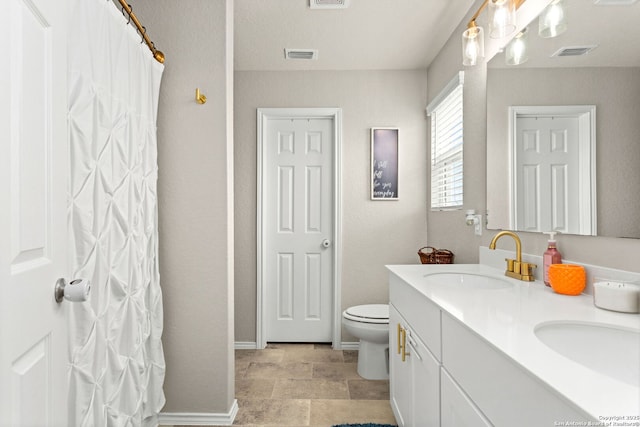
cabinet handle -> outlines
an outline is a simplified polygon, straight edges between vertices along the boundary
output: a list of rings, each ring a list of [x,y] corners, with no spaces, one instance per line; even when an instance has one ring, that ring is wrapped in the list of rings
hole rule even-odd
[[[401,336],[403,329],[400,323],[398,323],[397,326],[397,354],[401,354],[402,348],[401,340]]]
[[[416,344],[411,337],[410,335],[408,344],[411,351],[411,353],[409,354],[415,355],[418,360],[422,361],[422,358],[416,348]]]
[[[406,356],[408,356],[411,354],[406,351],[406,347],[407,331],[404,329],[402,329],[402,351],[401,358],[402,362],[405,362],[406,360]]]

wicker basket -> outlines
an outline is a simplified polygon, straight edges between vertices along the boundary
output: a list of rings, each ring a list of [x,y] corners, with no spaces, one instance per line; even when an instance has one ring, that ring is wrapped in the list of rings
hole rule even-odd
[[[433,247],[428,246],[419,249],[418,254],[420,258],[422,264],[453,264],[454,254],[450,250],[444,249],[437,249]]]

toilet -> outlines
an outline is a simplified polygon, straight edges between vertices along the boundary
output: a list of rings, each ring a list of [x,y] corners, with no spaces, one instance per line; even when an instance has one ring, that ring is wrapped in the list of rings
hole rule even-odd
[[[366,379],[388,379],[389,320],[389,304],[368,304],[350,307],[343,311],[342,322],[348,332],[360,340],[358,356],[357,371],[360,376]]]

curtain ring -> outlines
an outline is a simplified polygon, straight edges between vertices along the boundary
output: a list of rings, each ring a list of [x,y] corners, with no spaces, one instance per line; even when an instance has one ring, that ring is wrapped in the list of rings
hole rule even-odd
[[[144,36],[146,33],[146,27],[144,26],[142,26],[142,30],[140,31],[141,37],[141,43],[140,41],[141,45],[144,41]]]
[[[127,24],[130,24],[131,20],[131,18],[132,6],[127,3],[128,8],[129,6],[129,11],[126,12],[127,14],[126,16],[125,14],[125,9],[124,5],[122,6],[121,11],[124,17],[128,19]]]

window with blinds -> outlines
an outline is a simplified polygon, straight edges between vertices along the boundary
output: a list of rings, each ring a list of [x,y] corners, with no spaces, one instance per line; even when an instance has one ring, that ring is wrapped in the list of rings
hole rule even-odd
[[[460,208],[463,204],[463,72],[460,72],[430,104],[427,108],[427,113],[431,119],[431,210],[442,210]]]

